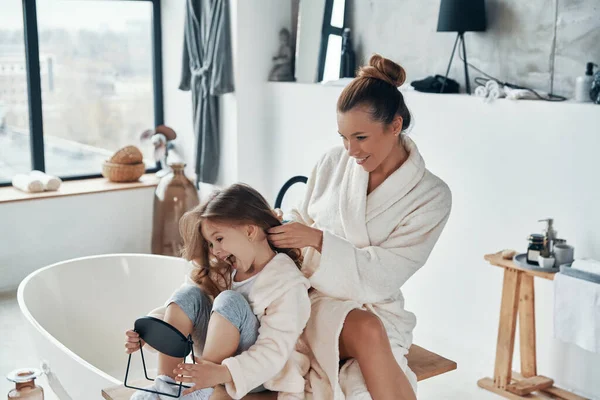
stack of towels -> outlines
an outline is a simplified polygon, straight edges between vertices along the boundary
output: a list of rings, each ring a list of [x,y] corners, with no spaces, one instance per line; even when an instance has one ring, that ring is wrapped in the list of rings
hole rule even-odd
[[[60,178],[45,173],[40,171],[35,170],[27,174],[18,174],[13,177],[12,182],[13,187],[25,192],[36,193],[46,191],[54,191],[58,190],[62,182]]]
[[[573,261],[571,268],[587,273],[592,279],[587,280],[560,273],[555,276],[554,283],[555,288],[554,295],[554,336],[562,341],[575,344],[588,351],[600,354],[600,282],[600,261],[589,259],[581,259]]]
[[[481,97],[486,103],[501,98],[506,98],[512,100],[528,99],[533,100],[539,99],[538,95],[527,89],[518,89],[509,87],[502,84],[497,81],[490,79],[483,85],[476,87],[474,94],[477,97]],[[547,93],[538,92],[539,96],[547,97]]]

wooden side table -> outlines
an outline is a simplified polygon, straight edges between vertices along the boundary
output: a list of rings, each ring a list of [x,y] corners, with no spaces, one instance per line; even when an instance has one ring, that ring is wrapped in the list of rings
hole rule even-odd
[[[519,266],[511,260],[503,259],[500,253],[485,255],[484,259],[492,265],[504,268],[504,274],[498,334],[494,375],[493,379],[488,377],[478,380],[478,386],[510,399],[546,399],[548,396],[540,396],[533,392],[542,392],[555,398],[569,400],[586,400],[584,398],[562,389],[555,387],[552,379],[537,374],[536,353],[535,307],[534,284],[534,277],[553,280],[554,273],[526,269]],[[521,370],[520,374],[512,371],[512,365],[517,315],[519,316]]]

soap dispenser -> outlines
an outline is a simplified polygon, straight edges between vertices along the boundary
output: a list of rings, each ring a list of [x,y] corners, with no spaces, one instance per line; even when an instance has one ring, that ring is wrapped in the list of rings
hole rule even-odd
[[[553,227],[553,218],[548,218],[546,219],[539,220],[539,222],[546,222],[547,225],[543,232],[545,238],[544,243],[544,247],[541,253],[542,257],[550,257],[553,253],[553,249],[554,243],[557,237],[557,233]]]
[[[593,79],[593,69],[595,64],[589,61],[586,65],[586,70],[585,75],[577,77],[575,81],[575,87],[574,100],[577,102],[591,102],[592,100],[590,93],[591,88]]]

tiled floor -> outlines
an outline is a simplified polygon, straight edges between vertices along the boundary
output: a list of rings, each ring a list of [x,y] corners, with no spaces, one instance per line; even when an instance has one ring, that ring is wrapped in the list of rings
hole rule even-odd
[[[0,399],[5,397],[9,390],[13,387],[12,383],[4,378],[13,369],[29,367],[39,367],[39,362],[35,356],[35,349],[30,346],[25,327],[26,322],[19,309],[15,293],[5,293],[0,295]],[[496,400],[501,398],[476,387],[477,373],[471,373],[464,368],[459,367],[459,370],[421,382],[419,386],[419,400],[467,399]],[[59,400],[50,390],[46,380],[43,376],[38,383],[45,389],[45,400]],[[101,399],[100,394],[96,396],[90,395],[89,399]],[[89,400],[87,399],[72,399],[76,400]]]
[[[20,312],[17,301],[15,292],[10,293],[0,293],[0,398],[5,398],[10,390],[14,388],[14,384],[6,379],[6,375],[13,370],[23,368],[40,368],[39,361],[36,360],[34,348],[30,345],[26,327],[26,321]],[[43,376],[35,381],[44,388],[45,394],[45,400],[58,400],[49,389],[46,378]]]

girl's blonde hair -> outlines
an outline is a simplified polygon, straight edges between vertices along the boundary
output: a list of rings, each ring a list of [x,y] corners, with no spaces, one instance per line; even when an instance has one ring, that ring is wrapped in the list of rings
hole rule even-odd
[[[201,232],[202,222],[208,221],[236,226],[248,224],[257,226],[265,231],[270,228],[281,224],[266,200],[259,192],[245,184],[234,184],[225,189],[214,192],[206,203],[200,205],[184,214],[180,221],[180,233],[183,239],[182,257],[193,262],[196,268],[193,270],[191,278],[196,283],[209,295],[214,297],[223,291],[231,288],[231,279],[232,267],[227,263],[220,260],[212,255],[207,242]],[[269,244],[274,251],[287,254],[300,269],[301,267],[302,257],[300,249],[280,249]]]

